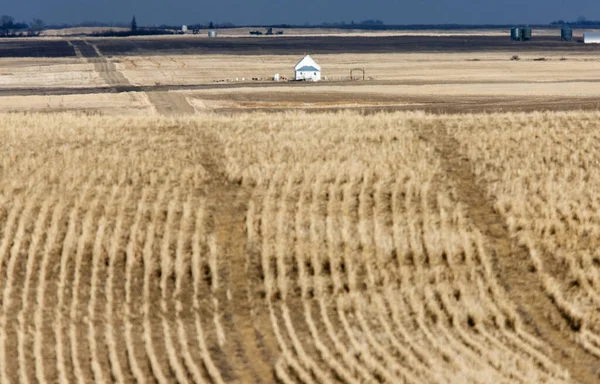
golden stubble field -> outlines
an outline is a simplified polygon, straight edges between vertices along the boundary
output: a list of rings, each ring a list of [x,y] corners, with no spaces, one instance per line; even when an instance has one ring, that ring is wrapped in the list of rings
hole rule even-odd
[[[598,231],[598,113],[514,113],[433,116],[421,112],[362,115],[351,112],[316,114],[294,113],[225,115],[211,114],[187,117],[110,117],[63,114],[2,114],[0,118],[0,382],[123,382],[440,383],[597,383],[600,354]]]

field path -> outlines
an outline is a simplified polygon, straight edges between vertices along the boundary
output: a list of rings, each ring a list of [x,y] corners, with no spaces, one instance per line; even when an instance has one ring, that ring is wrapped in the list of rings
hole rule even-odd
[[[275,359],[280,353],[272,348],[275,344],[271,327],[266,313],[262,316],[254,312],[250,286],[250,281],[259,277],[250,275],[249,268],[246,220],[250,191],[242,186],[228,179],[224,167],[224,150],[218,138],[207,133],[204,138],[205,157],[203,164],[210,177],[207,187],[208,203],[210,213],[214,218],[215,230],[220,261],[219,278],[223,280],[223,288],[216,294],[223,308],[227,339],[224,346],[226,356],[231,358],[230,362],[235,372],[237,383],[268,383],[274,380],[273,374]]]
[[[245,219],[250,193],[236,184],[228,181],[224,168],[223,147],[217,138],[206,133],[204,142],[205,158],[203,165],[211,176],[210,182],[207,186],[208,204],[214,218],[218,252],[220,260],[218,280],[223,280],[222,287],[216,293],[223,319],[226,341],[222,347],[226,356],[230,356],[229,364],[234,372],[229,372],[229,366],[220,367],[227,378],[241,383],[252,382],[272,382],[274,359],[278,354],[277,350],[266,351],[266,345],[275,345],[267,342],[274,338],[269,327],[262,327],[258,331],[253,315],[249,284],[247,250]],[[74,49],[94,64],[101,77],[110,85],[130,85],[129,81],[118,71],[113,63],[109,63],[97,48],[86,41],[73,41]],[[159,114],[171,116],[193,114],[195,111],[183,94],[172,92],[147,92],[148,98]],[[267,319],[257,320],[262,324],[269,324]],[[259,346],[259,338],[267,341]]]
[[[85,58],[89,63],[93,63],[95,70],[106,83],[111,86],[130,86],[132,85],[126,77],[122,73],[118,71],[115,64],[108,61],[97,47],[84,40],[74,40],[70,42],[74,49],[78,57]],[[170,92],[147,92],[146,94],[158,113],[164,115],[173,115],[192,114],[196,111],[187,101],[184,95]]]
[[[127,78],[117,70],[115,64],[108,61],[95,46],[84,40],[73,40],[70,44],[74,47],[76,54],[80,57],[85,58],[89,63],[93,63],[95,70],[108,85],[115,86],[132,85]]]
[[[150,101],[154,106],[156,108],[157,112],[163,115],[178,115],[193,114],[195,111],[193,107],[188,103],[186,98],[183,94],[170,92],[148,92],[147,95]]]
[[[493,201],[486,196],[485,187],[477,179],[467,158],[459,153],[460,144],[443,129],[429,129],[419,132],[420,139],[431,144],[441,158],[443,172],[456,187],[457,199],[465,207],[467,216],[485,237],[486,244],[499,279],[506,289],[510,299],[517,307],[527,331],[538,336],[552,346],[550,358],[569,371],[572,378],[581,383],[598,383],[600,379],[598,368],[600,361],[580,347],[573,339],[573,330],[566,324],[555,324],[551,319],[561,318],[556,306],[545,292],[538,275],[530,271],[531,262],[527,250],[517,244],[516,240],[512,238],[502,217],[496,212]]]

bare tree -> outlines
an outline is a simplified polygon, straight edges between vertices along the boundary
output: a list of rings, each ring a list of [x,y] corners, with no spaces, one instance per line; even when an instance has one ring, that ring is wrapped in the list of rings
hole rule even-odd
[[[42,31],[45,27],[45,22],[42,20],[38,18],[34,18],[30,24],[29,25],[29,31],[30,35],[37,36],[39,36]]]
[[[7,15],[4,15],[0,16],[0,25],[2,28],[9,29],[13,27],[15,23],[15,18],[11,16]]]

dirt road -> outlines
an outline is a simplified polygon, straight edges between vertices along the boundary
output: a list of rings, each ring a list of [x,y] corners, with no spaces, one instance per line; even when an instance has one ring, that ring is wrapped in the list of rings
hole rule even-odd
[[[71,44],[78,56],[84,58],[89,62],[94,64],[95,71],[98,72],[101,77],[109,86],[124,87],[128,88],[132,86],[128,79],[121,73],[117,70],[116,65],[103,56],[100,50],[94,45],[85,40],[73,40]],[[196,111],[187,101],[184,95],[162,91],[157,92],[147,92],[147,96],[156,109],[158,113],[165,115],[175,115],[192,114]],[[119,90],[111,87],[111,91],[118,92]]]
[[[95,70],[108,85],[113,86],[124,86],[131,85],[127,78],[117,71],[115,64],[109,61],[102,55],[98,49],[87,41],[83,40],[70,41],[75,50],[76,54],[80,57],[85,58],[89,63],[93,63]]]
[[[185,95],[179,93],[169,92],[146,92],[147,96],[156,109],[159,114],[174,116],[178,115],[193,114],[195,111],[193,107],[187,102]]]

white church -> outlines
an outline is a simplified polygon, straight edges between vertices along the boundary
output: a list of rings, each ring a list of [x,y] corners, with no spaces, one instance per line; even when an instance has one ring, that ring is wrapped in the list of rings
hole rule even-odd
[[[295,80],[312,81],[321,81],[321,67],[316,62],[310,55],[306,54],[302,60],[295,66]]]

